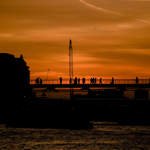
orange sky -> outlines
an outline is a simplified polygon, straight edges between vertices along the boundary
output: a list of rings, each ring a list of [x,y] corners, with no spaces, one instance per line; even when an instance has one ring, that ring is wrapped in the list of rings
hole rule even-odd
[[[75,62],[74,67],[74,76],[102,76],[107,78],[113,76],[117,78],[134,78],[136,75],[142,78],[150,77],[150,14],[150,0],[91,0],[14,0],[0,0],[0,52],[4,52],[11,53],[17,56],[24,54],[25,59],[30,67],[32,77],[41,76],[46,78],[48,69],[50,69],[49,74],[49,78],[57,78],[61,76],[67,77],[68,73],[68,45],[70,37],[73,41],[74,55]]]

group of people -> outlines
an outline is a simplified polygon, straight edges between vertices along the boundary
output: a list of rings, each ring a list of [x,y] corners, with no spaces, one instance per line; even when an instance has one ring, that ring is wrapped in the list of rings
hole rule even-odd
[[[82,79],[76,77],[73,79],[70,78],[69,83],[72,84],[76,84],[74,85],[80,84],[85,84],[87,80],[86,78],[82,78]],[[90,80],[90,84],[97,84],[98,79],[96,78],[91,78]],[[103,80],[101,77],[99,80],[99,84],[102,84]],[[63,81],[63,78],[61,77],[59,79],[61,85]],[[81,82],[82,82],[83,83],[81,83]]]
[[[90,80],[90,84],[96,84],[97,82],[97,78],[91,78]]]
[[[38,77],[38,78],[35,79],[36,84],[42,84],[43,83],[42,79]]]
[[[69,81],[70,84],[76,84],[74,85],[81,84],[86,84],[87,79],[85,78],[80,79],[80,78],[75,77],[74,79],[70,78]],[[103,84],[103,78],[98,78],[100,79],[94,78],[90,78],[90,83],[88,84]],[[38,77],[38,78],[35,79],[36,84],[42,84],[43,83],[42,79]],[[59,83],[62,84],[63,84],[63,79],[61,76],[59,79]],[[115,80],[114,77],[112,77],[111,82],[111,84],[115,84]],[[136,84],[139,84],[139,79],[137,76],[135,80]]]
[[[71,84],[80,84],[80,78],[75,77],[75,79],[71,79],[70,77],[69,82]],[[63,78],[61,77],[59,78],[60,84],[62,84]],[[85,80],[87,79],[83,78],[82,79],[82,83],[85,84]]]

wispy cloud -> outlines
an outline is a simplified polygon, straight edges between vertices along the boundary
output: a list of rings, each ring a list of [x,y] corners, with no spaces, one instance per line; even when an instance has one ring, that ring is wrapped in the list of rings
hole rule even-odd
[[[150,38],[150,20],[149,16],[150,12],[150,0],[70,0],[43,0],[45,1],[37,0],[16,0],[12,1],[8,0],[0,0],[1,11],[0,16],[1,20],[0,29],[0,52],[6,52],[15,54],[17,56],[24,54],[31,71],[33,77],[38,76],[46,77],[48,68],[52,70],[48,73],[51,78],[56,77],[68,75],[68,41],[70,37],[73,41],[74,55],[74,71],[79,75],[96,75],[98,76],[102,74],[111,76],[115,74],[128,74],[129,77],[133,73],[135,74],[150,73],[149,67],[150,63],[149,59],[150,57],[150,46],[149,42]]]
[[[89,7],[102,12],[108,14],[114,15],[122,17],[125,17],[126,15],[127,14],[123,14],[121,13],[116,11],[112,11],[108,9],[103,8],[90,3],[84,0],[80,0],[80,2]],[[145,19],[138,18],[134,20],[136,20],[136,21],[146,24],[150,24],[150,21],[149,21]],[[142,2],[150,2],[150,0],[127,0],[130,1],[136,1],[139,2],[137,1]],[[130,16],[129,14],[128,16]]]
[[[122,15],[118,12],[113,11],[99,7],[89,3],[84,0],[80,0],[80,2],[87,6],[102,12],[104,13],[111,14],[119,16],[120,16]]]
[[[150,25],[150,21],[149,20],[141,19],[135,19],[138,21],[142,23]]]

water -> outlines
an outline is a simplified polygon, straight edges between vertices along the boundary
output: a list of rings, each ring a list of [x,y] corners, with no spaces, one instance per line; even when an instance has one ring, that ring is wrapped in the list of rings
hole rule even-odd
[[[3,125],[0,125],[0,150],[56,150],[149,150],[150,148],[150,126],[121,126],[114,123],[100,122],[95,122],[94,124],[94,128],[89,130],[79,130],[57,129],[44,129],[22,128],[7,128]]]

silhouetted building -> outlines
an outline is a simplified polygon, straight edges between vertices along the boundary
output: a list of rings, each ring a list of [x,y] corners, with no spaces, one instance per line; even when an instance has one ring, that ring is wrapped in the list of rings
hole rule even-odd
[[[5,53],[0,53],[0,93],[0,111],[4,110],[5,111],[9,110],[10,112],[13,107],[14,110],[16,106],[17,107],[21,105],[30,94],[29,86],[30,82],[30,73],[29,68],[23,58],[23,56],[22,54],[19,58],[15,58],[13,55]]]

